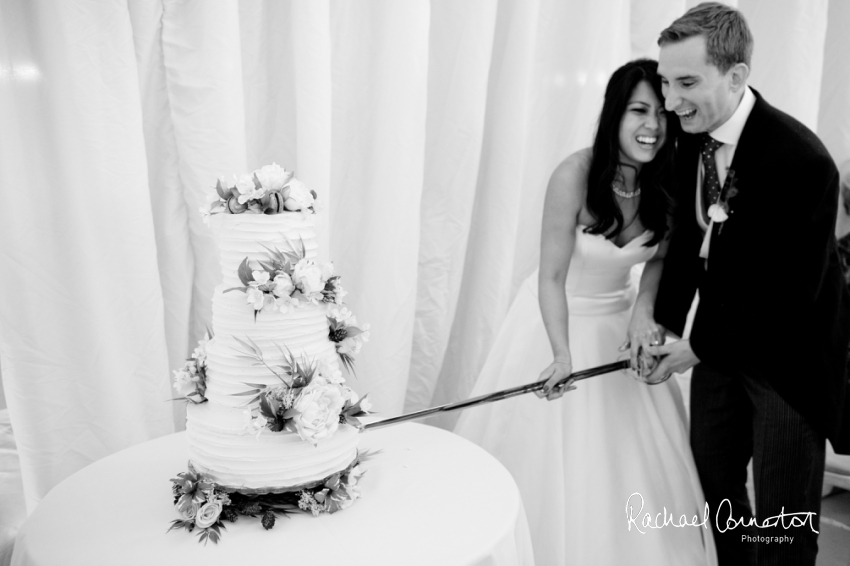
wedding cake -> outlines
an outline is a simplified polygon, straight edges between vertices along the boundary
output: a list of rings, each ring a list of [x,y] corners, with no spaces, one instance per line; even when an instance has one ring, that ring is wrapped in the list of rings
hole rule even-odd
[[[314,513],[339,511],[357,498],[359,416],[368,414],[369,403],[346,385],[340,365],[352,370],[353,357],[368,338],[368,325],[360,325],[341,301],[345,293],[330,263],[320,263],[313,215],[318,204],[315,193],[284,169],[274,164],[227,182],[218,180],[216,200],[204,214],[216,237],[222,280],[213,295],[211,335],[202,340],[191,359],[175,374],[175,390],[188,401],[187,424],[189,472],[174,478],[175,503],[181,518],[171,527],[202,528],[203,534],[216,542],[221,515],[234,520],[237,514],[262,515],[273,524],[277,504],[289,502]],[[205,519],[201,512],[212,503],[214,508]]]

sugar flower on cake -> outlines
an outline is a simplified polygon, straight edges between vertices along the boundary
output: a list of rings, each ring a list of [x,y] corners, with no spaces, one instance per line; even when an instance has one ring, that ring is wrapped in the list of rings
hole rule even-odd
[[[243,412],[243,417],[245,422],[244,425],[245,430],[250,434],[259,435],[268,425],[268,419],[258,412],[255,412],[250,409],[245,409]]]
[[[289,431],[297,434],[304,440],[316,445],[321,441],[332,436],[342,423],[361,428],[359,417],[368,415],[371,406],[365,396],[361,398],[345,384],[341,371],[325,361],[319,362],[302,357],[297,359],[286,347],[279,348],[283,355],[283,360],[266,360],[262,350],[250,339],[243,340],[235,339],[242,347],[240,354],[267,368],[279,381],[279,385],[272,386],[246,383],[248,389],[235,395],[252,397],[247,403],[245,427],[248,433],[254,432],[262,421],[271,432]]]
[[[315,193],[308,189],[304,183],[294,178],[289,182],[288,186],[283,189],[282,193],[286,210],[293,211],[305,211],[312,210],[315,200]]]
[[[259,200],[263,198],[268,191],[268,189],[264,187],[258,182],[254,176],[246,174],[235,179],[235,188],[238,192],[237,201],[238,204],[245,204],[252,200]]]
[[[370,327],[369,323],[363,324],[361,328],[354,326],[355,320],[351,325],[345,329],[347,335],[339,344],[337,349],[338,353],[355,355],[359,353],[362,347],[363,343],[368,341],[370,334]]]
[[[326,361],[323,361],[318,364],[318,369],[323,378],[327,380],[328,382],[336,384],[341,384],[345,382],[341,371],[337,367],[333,366]]]
[[[339,426],[340,415],[345,404],[342,388],[338,385],[329,383],[322,379],[317,379],[301,391],[293,406],[295,413],[293,420],[296,431],[301,438],[315,445],[321,440],[332,436]]]
[[[279,493],[242,493],[238,491],[226,492],[207,478],[192,470],[178,474],[171,481],[175,509],[179,518],[171,521],[171,526],[167,531],[183,529],[198,534],[198,542],[220,542],[225,521],[236,522],[240,517],[259,518],[261,524],[267,531],[275,526],[277,515],[287,515],[301,510],[317,516],[324,513],[331,514],[349,507],[361,497],[360,480],[364,473],[360,463],[368,458],[369,454],[358,454],[357,458],[346,469],[328,476],[312,487]]]
[[[264,297],[267,293],[271,293],[275,285],[274,281],[270,283],[270,274],[265,271],[252,271],[252,279],[247,282],[247,302],[253,305],[255,311],[259,311],[264,307],[265,303]]]
[[[363,343],[368,341],[370,335],[369,324],[358,325],[356,318],[347,307],[332,307],[328,309],[329,339],[336,344],[336,349],[342,363],[353,374],[353,357],[359,353]]]
[[[287,171],[275,163],[264,166],[257,170],[254,173],[260,184],[268,191],[278,191],[283,190],[287,183],[294,180],[293,173]]]
[[[367,394],[360,398],[352,389],[346,388],[348,398],[341,414],[340,421],[362,430],[363,425],[359,417],[370,415],[372,406]]]
[[[202,340],[200,340],[191,357],[187,360],[182,368],[174,371],[174,382],[173,387],[181,398],[197,404],[205,402],[206,382],[206,346],[210,339],[210,334],[208,331]]]
[[[285,251],[267,247],[266,258],[249,264],[249,258],[245,257],[236,272],[243,286],[226,289],[224,293],[237,290],[246,293],[247,303],[253,306],[255,318],[259,312],[267,309],[284,313],[308,303],[315,304],[341,301],[341,297],[345,294],[338,282],[339,278],[332,275],[333,267],[331,263],[317,264],[312,260],[306,258],[306,250],[302,241],[299,248],[290,243],[291,250]]]
[[[197,528],[204,529],[210,527],[217,522],[221,513],[223,507],[221,502],[216,500],[204,504],[198,511],[194,521]]]
[[[224,178],[218,179],[215,186],[217,197],[202,214],[208,215],[221,213],[236,214],[248,213],[263,214],[275,214],[287,212],[316,213],[317,195],[301,181],[295,178],[293,172],[286,170],[273,162],[250,173],[235,175],[230,182]]]
[[[332,267],[326,266],[320,266],[311,260],[303,257],[293,268],[293,281],[296,287],[301,293],[306,300],[315,304],[324,299],[323,292]]]
[[[326,303],[333,304],[342,305],[342,299],[347,293],[340,283],[340,277],[333,274],[333,263],[326,263],[323,267],[322,275],[325,280],[325,285],[321,292],[322,294],[322,301]]]
[[[231,504],[230,495],[218,489],[216,485],[210,482],[200,475],[190,471],[181,473],[171,480],[173,484],[172,488],[175,509],[180,518],[173,521],[169,531],[176,529],[184,528],[189,531],[198,530],[199,542],[210,540],[217,543],[220,538],[222,525],[221,520],[222,509]]]
[[[215,194],[208,194],[206,197],[206,204],[198,209],[201,214],[203,223],[209,227],[211,215],[224,212],[224,205],[219,196]]]
[[[355,466],[346,472],[335,474],[326,480],[320,489],[312,492],[302,491],[299,498],[298,505],[302,510],[308,511],[317,517],[321,512],[331,514],[349,507],[361,496],[358,482],[363,473],[359,465]]]
[[[323,302],[330,303],[341,305],[343,297],[347,294],[340,283],[340,276],[331,276],[326,283],[325,288],[322,292],[323,296]]]

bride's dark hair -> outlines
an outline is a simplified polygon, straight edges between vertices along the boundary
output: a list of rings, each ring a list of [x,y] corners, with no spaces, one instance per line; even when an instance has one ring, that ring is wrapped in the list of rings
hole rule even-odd
[[[663,105],[660,77],[657,73],[657,62],[649,59],[638,59],[627,63],[615,71],[608,82],[598,126],[592,149],[592,156],[588,175],[586,205],[596,222],[584,230],[592,234],[603,234],[611,240],[623,230],[623,216],[611,188],[620,168],[620,150],[619,135],[621,121],[632,93],[641,82],[647,82]],[[637,178],[637,185],[641,190],[638,215],[645,228],[653,231],[654,235],[645,245],[650,246],[659,242],[665,235],[667,228],[667,216],[672,206],[672,201],[667,191],[672,181],[672,164],[674,143],[679,126],[678,119],[673,113],[667,113],[665,143],[650,163],[643,164]]]

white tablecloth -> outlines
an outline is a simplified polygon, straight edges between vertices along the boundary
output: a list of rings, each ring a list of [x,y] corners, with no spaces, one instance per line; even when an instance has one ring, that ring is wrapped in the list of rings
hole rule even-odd
[[[351,507],[333,515],[279,517],[273,529],[265,532],[258,520],[241,516],[236,523],[224,522],[226,529],[219,544],[198,544],[196,534],[182,530],[165,533],[176,513],[173,509],[170,478],[186,469],[186,433],[171,435],[132,447],[92,464],[54,488],[29,517],[17,536],[12,566],[182,565],[259,565],[263,564],[356,566],[533,565],[529,533],[519,493],[509,473],[489,454],[463,439],[440,429],[418,424],[403,424],[363,433],[360,448],[381,451],[363,465],[362,498]]]

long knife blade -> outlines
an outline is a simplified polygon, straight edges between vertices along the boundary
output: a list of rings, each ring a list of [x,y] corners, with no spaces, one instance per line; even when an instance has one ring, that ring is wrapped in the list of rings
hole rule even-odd
[[[472,398],[467,400],[438,406],[369,423],[363,426],[364,431],[417,419],[441,412],[449,412],[464,409],[483,404],[490,403],[539,390],[544,386],[545,381],[537,381],[528,384],[514,387]],[[629,360],[624,360],[576,372],[559,383],[563,383],[570,379],[577,381],[627,368],[630,366]]]

